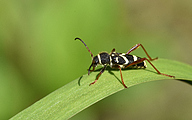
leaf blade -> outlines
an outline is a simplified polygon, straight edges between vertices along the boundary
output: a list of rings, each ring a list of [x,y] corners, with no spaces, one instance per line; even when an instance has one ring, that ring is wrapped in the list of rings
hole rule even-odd
[[[103,73],[98,81],[93,85],[89,86],[89,83],[93,82],[99,72],[99,71],[94,72],[89,75],[85,75],[71,82],[55,91],[50,94],[26,109],[15,116],[11,119],[68,119],[79,112],[100,100],[112,94],[124,89],[123,85],[120,82],[120,74],[118,70],[109,70]],[[153,61],[154,64],[160,72],[172,75],[175,75],[176,79],[181,80],[185,80],[192,81],[192,73],[191,75],[192,67],[190,66],[176,61],[161,59],[157,61]],[[148,68],[144,70],[145,69],[122,70],[123,77],[124,77],[125,84],[129,87],[142,83],[152,81],[164,79],[172,79],[166,76],[158,75],[152,67],[148,65]]]

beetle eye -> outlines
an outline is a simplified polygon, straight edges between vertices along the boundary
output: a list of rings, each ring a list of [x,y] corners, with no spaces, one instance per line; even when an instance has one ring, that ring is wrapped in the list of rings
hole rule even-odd
[[[99,63],[98,56],[95,56],[93,59],[92,64],[95,66]]]
[[[98,63],[95,62],[97,61],[93,61],[92,64],[93,67],[96,67]]]

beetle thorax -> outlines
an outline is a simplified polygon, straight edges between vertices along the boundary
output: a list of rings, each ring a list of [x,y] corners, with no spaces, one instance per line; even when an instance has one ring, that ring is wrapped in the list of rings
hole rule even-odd
[[[95,66],[99,65],[97,64],[102,65],[106,65],[110,64],[111,60],[111,59],[110,55],[106,52],[102,52],[100,53],[94,57],[93,56],[93,61],[92,62],[94,65]]]

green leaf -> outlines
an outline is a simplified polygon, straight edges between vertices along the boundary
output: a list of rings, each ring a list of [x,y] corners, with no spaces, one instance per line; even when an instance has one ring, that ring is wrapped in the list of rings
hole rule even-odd
[[[96,77],[99,73],[99,69],[89,75],[86,74],[55,91],[35,103],[26,109],[16,115],[12,119],[68,119],[84,109],[106,97],[121,90],[130,90],[125,88],[121,83],[121,79],[120,74],[118,70],[113,70],[108,68],[100,77],[98,81],[93,85],[89,86],[90,83],[94,81]],[[166,79],[164,80],[171,79],[175,79],[161,75],[157,74],[155,70],[148,64],[148,67],[145,69],[134,69],[122,70],[123,77],[126,85],[129,87],[142,83],[152,81]],[[170,60],[160,59],[153,62],[154,64],[160,72],[172,75],[174,75],[178,80],[187,81],[190,83],[192,82],[192,73],[191,75],[192,68],[191,66],[178,62]]]

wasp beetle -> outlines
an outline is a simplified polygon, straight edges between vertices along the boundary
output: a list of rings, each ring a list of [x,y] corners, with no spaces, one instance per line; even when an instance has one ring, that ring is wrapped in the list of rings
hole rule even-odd
[[[100,53],[95,56],[94,57],[92,53],[82,39],[78,38],[75,38],[75,40],[80,40],[85,46],[91,55],[92,59],[92,62],[88,70],[88,74],[89,76],[90,72],[94,71],[96,66],[99,65],[105,66],[101,69],[101,70],[96,79],[94,82],[90,83],[90,85],[94,84],[98,80],[100,76],[105,70],[107,66],[109,66],[113,69],[118,69],[120,70],[121,80],[124,87],[127,88],[127,87],[124,82],[123,79],[122,73],[121,69],[124,69],[129,67],[138,68],[145,68],[147,67],[146,62],[147,60],[153,68],[157,71],[157,73],[162,75],[175,78],[175,76],[173,76],[166,74],[162,73],[158,70],[157,69],[151,62],[152,61],[158,59],[157,57],[153,59],[151,58],[145,49],[142,44],[137,44],[130,49],[127,53],[118,53],[115,51],[115,47],[111,52],[112,53],[102,52]],[[140,47],[140,45],[146,54],[148,58],[142,58],[134,55],[130,55],[130,53]],[[92,67],[92,71],[91,69]]]

